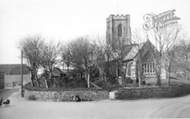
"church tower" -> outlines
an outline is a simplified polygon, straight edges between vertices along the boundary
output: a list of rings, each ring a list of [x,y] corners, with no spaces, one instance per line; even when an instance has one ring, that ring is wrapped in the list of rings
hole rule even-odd
[[[130,45],[131,43],[131,36],[130,19],[130,15],[110,15],[107,19],[107,23],[106,38],[106,42],[107,44],[111,44],[117,47],[120,44],[118,43],[122,43],[122,45]]]

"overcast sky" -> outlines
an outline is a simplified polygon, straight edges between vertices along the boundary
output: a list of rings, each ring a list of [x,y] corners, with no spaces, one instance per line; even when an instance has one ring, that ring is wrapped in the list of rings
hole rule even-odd
[[[186,31],[189,32],[190,26],[190,4],[190,0],[122,0],[124,1],[116,0],[66,0],[68,1],[60,0],[0,0],[0,64],[7,64],[20,63],[20,52],[17,47],[19,40],[28,35],[36,34],[40,34],[44,37],[48,39],[53,39],[56,41],[60,40],[66,42],[70,40],[79,36],[83,36],[87,35],[91,36],[104,35],[105,37],[106,27],[106,18],[111,14],[130,14],[132,33],[134,29],[142,29],[143,22],[143,16],[148,13],[153,13],[158,14],[165,11],[169,10],[176,9],[175,15],[182,19],[178,22],[183,25]]]

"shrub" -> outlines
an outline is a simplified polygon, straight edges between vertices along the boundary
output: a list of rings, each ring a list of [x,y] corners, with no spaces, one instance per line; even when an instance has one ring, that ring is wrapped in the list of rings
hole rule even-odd
[[[37,100],[37,99],[34,95],[30,95],[28,98],[28,100]]]

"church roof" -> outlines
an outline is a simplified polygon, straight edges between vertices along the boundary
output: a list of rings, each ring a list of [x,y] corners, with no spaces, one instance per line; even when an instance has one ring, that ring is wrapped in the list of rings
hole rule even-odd
[[[125,61],[131,60],[135,58],[139,52],[140,50],[143,56],[144,55],[145,55],[148,50],[153,46],[154,47],[152,43],[148,40],[145,42],[140,44],[132,45],[130,46],[132,46],[124,58],[124,62]]]
[[[142,45],[138,46],[140,45],[133,45],[125,57],[124,60],[131,60],[132,59],[138,54],[139,50],[140,48],[141,50]]]

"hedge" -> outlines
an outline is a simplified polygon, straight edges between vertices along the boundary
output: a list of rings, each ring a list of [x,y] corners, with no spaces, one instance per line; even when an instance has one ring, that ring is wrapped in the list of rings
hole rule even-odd
[[[154,86],[150,87],[134,87],[126,88],[122,88],[117,91],[115,95],[116,95],[116,99],[138,99],[155,98],[160,98],[175,97],[185,95],[190,93],[190,87],[188,86]]]

